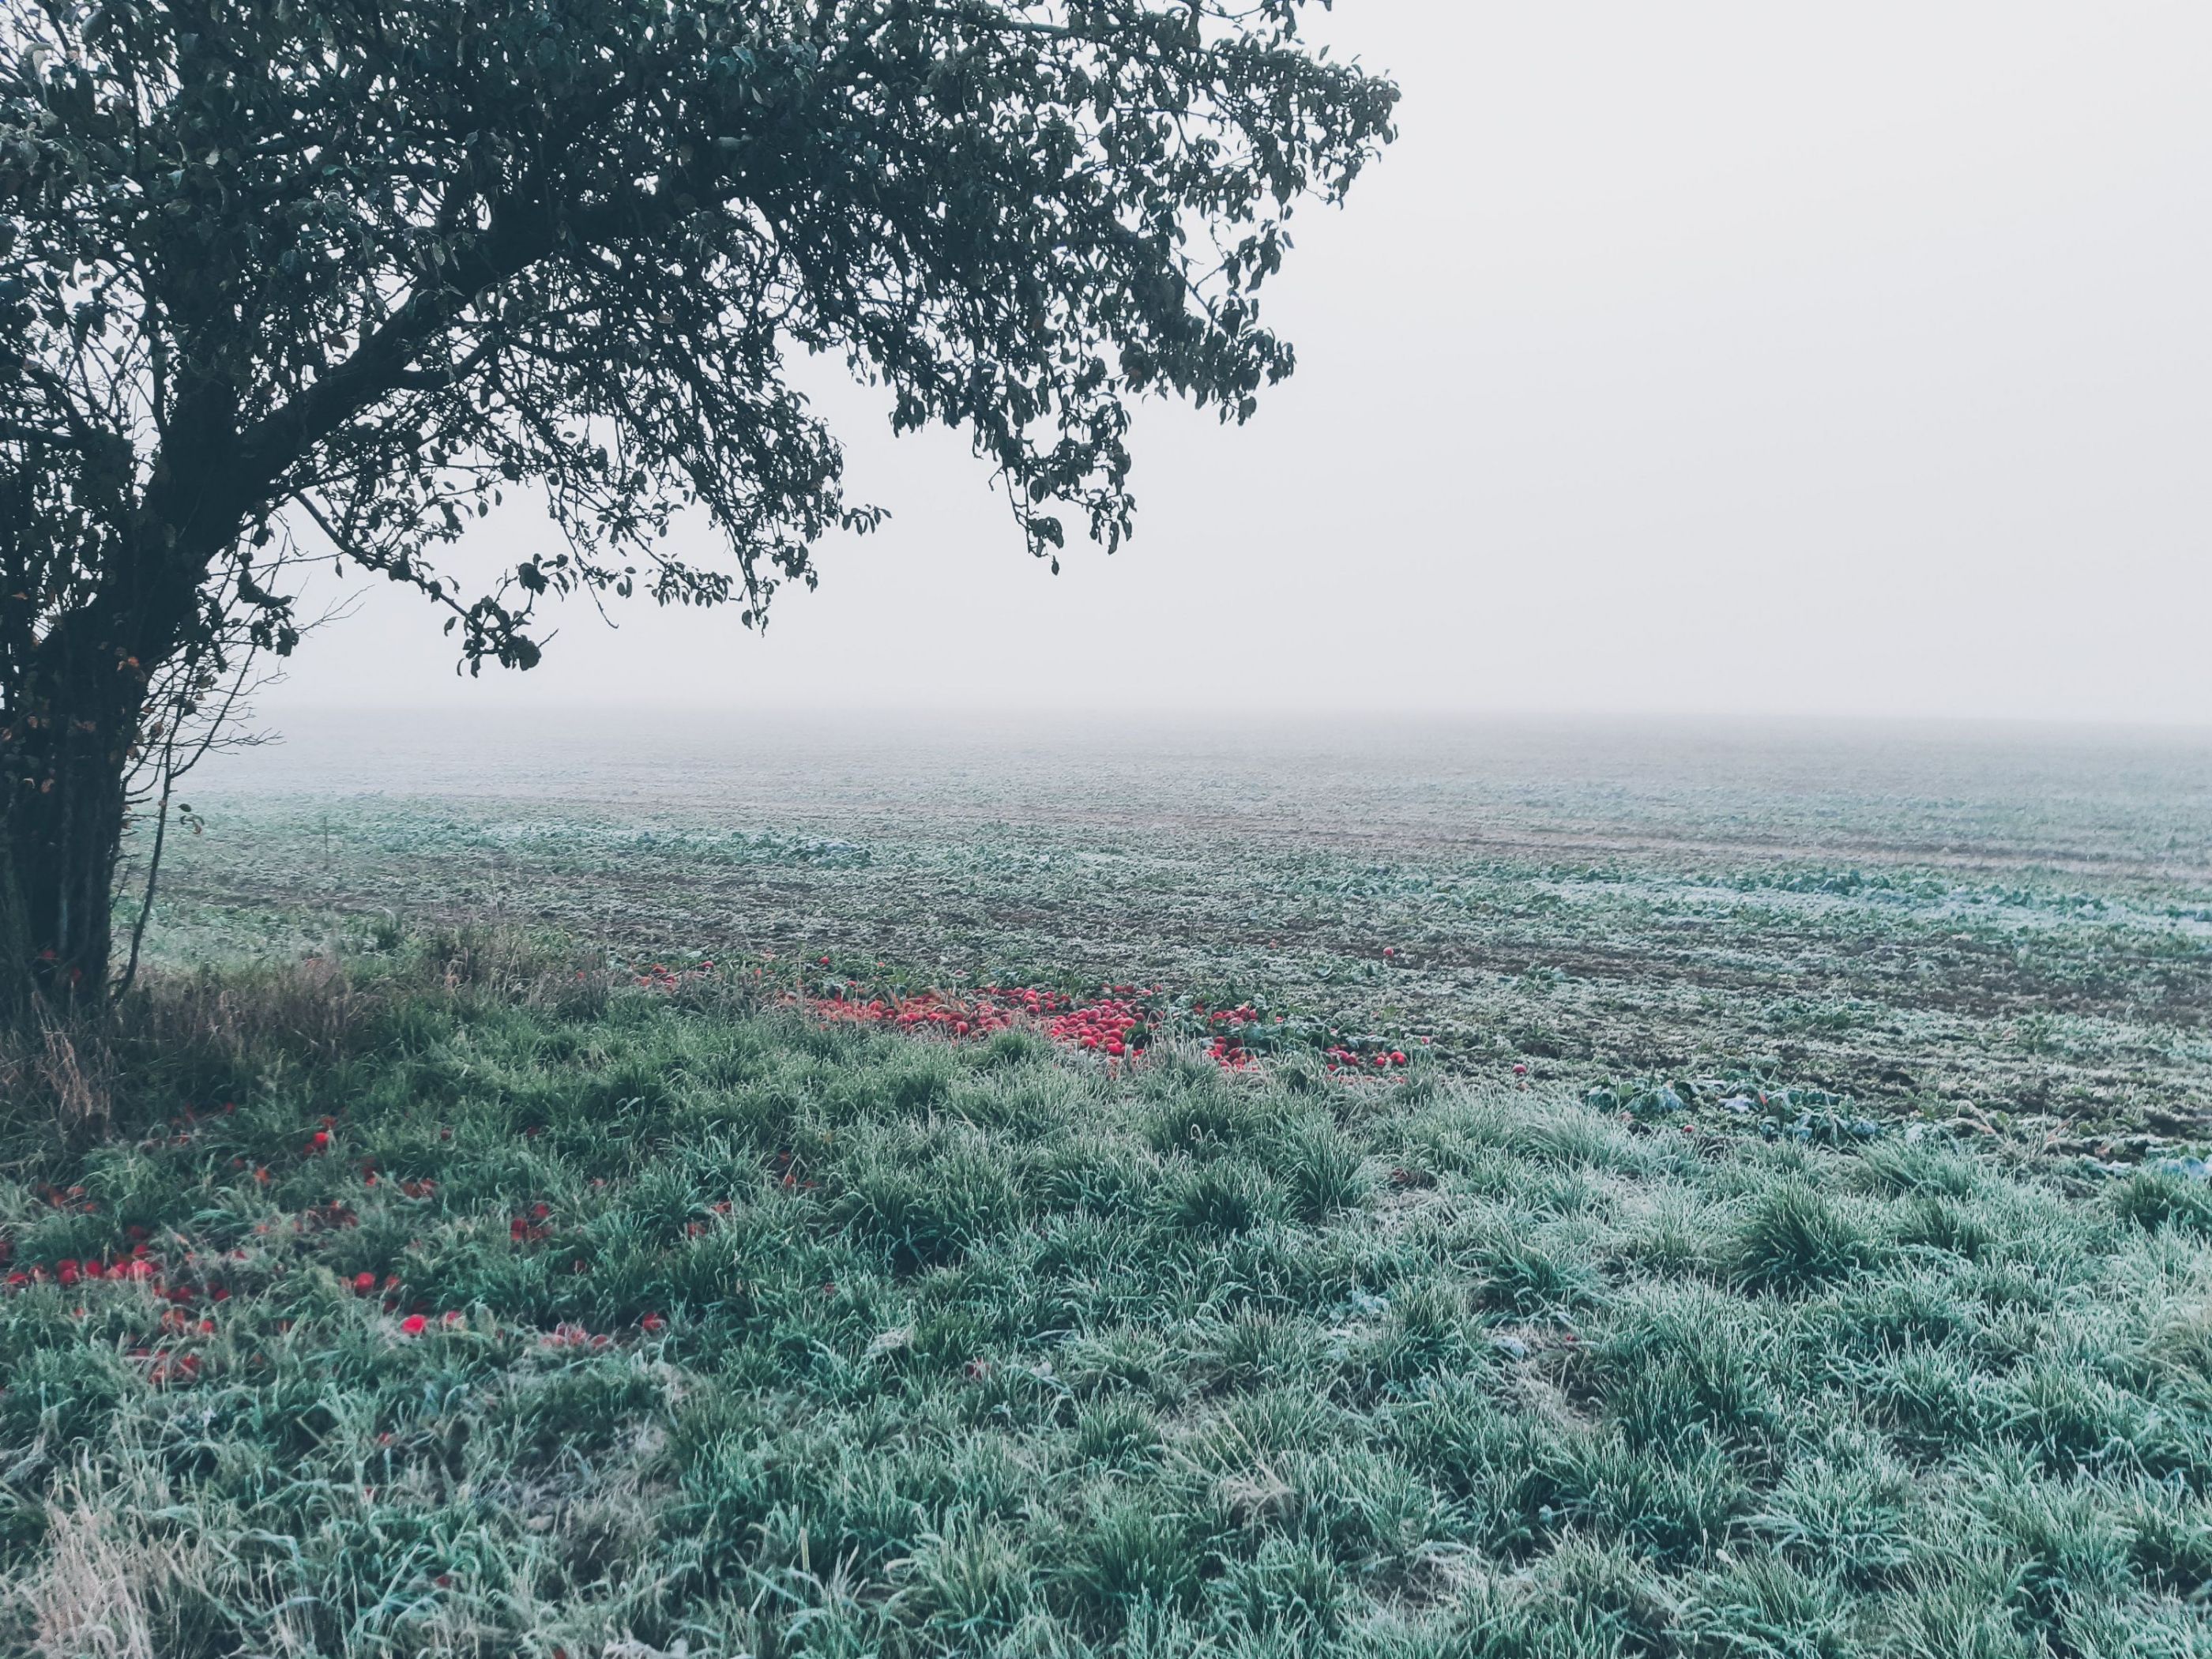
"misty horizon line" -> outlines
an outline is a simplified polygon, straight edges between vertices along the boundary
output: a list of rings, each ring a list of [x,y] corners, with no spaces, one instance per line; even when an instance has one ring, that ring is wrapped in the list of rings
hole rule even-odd
[[[338,701],[300,702],[246,717],[246,725],[281,726],[286,720],[378,717],[509,720],[542,717],[618,720],[649,716],[699,725],[757,715],[845,725],[864,720],[900,726],[933,724],[951,720],[1018,727],[1056,723],[1253,726],[1315,722],[1403,726],[1511,725],[1789,729],[1820,728],[2123,735],[2212,740],[2212,717],[2117,719],[2098,715],[1873,711],[1765,711],[1720,708],[1638,708],[1599,705],[1474,705],[1446,708],[1400,705],[1352,706],[1220,704],[1195,708],[1169,703],[1125,705],[1075,703],[1011,708],[1002,704],[950,700],[941,702],[904,702],[897,706],[775,700],[708,706],[694,702],[584,702],[557,699],[537,704],[503,698],[471,709],[446,702],[405,701],[371,705]]]

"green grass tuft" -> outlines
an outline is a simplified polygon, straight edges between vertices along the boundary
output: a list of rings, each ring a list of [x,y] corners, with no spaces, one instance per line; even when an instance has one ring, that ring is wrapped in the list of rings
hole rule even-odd
[[[966,1046],[807,1024],[738,997],[616,991],[483,938],[384,978],[159,983],[159,1062],[131,1070],[106,1132],[64,1136],[24,1111],[10,1120],[0,1231],[20,1283],[0,1304],[0,1650],[58,1653],[606,1656],[1307,1656],[1320,1659],[2186,1654],[2212,1646],[2212,1243],[2201,1188],[2159,1174],[2090,1184],[1942,1149],[1677,1145],[1548,1091],[1241,1075],[1169,1057],[1110,1074],[1016,1032]]]
[[[1856,1220],[1815,1188],[1796,1182],[1784,1182],[1755,1197],[1735,1234],[1734,1255],[1736,1279],[1749,1287],[1785,1292],[1802,1291],[1825,1281],[1842,1278],[1871,1267],[1875,1257],[1875,1241]]]

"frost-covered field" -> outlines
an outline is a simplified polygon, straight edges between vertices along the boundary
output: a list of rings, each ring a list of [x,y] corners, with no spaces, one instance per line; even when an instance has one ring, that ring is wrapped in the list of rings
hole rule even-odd
[[[391,731],[247,754],[199,783],[146,981],[93,1046],[0,1053],[0,1648],[76,1655],[851,1656],[1423,1659],[2184,1656],[2212,1650],[2212,1188],[2204,1179],[2212,761],[2201,744],[1536,727],[1221,733],[822,729],[760,740],[641,722],[617,730]],[[41,1091],[105,1114],[67,1133]]]
[[[545,927],[639,963],[770,957],[917,985],[1141,983],[1223,1007],[1244,1000],[1348,1037],[1427,1038],[1449,1069],[1478,1077],[1629,1086],[1659,1080],[1819,1089],[1883,1118],[1914,1114],[2080,1155],[2123,1157],[2212,1134],[2212,738],[1929,727],[1613,726],[1567,722],[1257,724],[764,717],[755,730],[691,717],[605,715],[453,721],[295,720],[283,744],[217,760],[195,785],[206,832],[179,842],[155,946],[164,958],[374,945],[398,922],[490,919]]]

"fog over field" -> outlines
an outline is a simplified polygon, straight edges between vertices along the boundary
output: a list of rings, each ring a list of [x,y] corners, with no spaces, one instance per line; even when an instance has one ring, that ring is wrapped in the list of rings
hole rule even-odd
[[[1206,825],[1433,848],[1583,842],[1620,848],[1949,860],[1972,866],[2038,866],[2200,880],[2212,878],[2212,732],[2141,727],[1944,722],[1603,716],[1221,715],[1172,720],[1156,714],[793,711],[720,714],[677,708],[595,710],[556,708],[459,712],[300,710],[264,725],[266,744],[210,756],[194,781],[203,802],[387,797],[534,800],[550,810],[617,809],[704,822],[957,819]]]

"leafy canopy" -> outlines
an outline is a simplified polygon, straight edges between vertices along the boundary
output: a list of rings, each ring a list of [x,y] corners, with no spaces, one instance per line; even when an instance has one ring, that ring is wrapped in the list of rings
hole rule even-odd
[[[1295,198],[1337,199],[1389,136],[1395,87],[1306,44],[1296,0],[46,0],[0,21],[0,459],[28,534],[0,540],[23,648],[82,611],[134,618],[156,655],[247,620],[256,642],[289,650],[297,629],[281,572],[311,550],[410,582],[451,611],[469,662],[532,663],[532,605],[543,593],[649,592],[664,602],[739,602],[750,625],[782,582],[814,580],[809,546],[829,530],[876,522],[840,494],[841,450],[787,379],[795,353],[833,353],[890,392],[897,428],[961,427],[1003,478],[1031,550],[1056,560],[1066,513],[1109,550],[1130,530],[1128,410],[1137,396],[1173,392],[1242,421],[1292,355],[1258,319],[1255,291],[1279,268]],[[541,491],[565,543],[471,598],[439,571],[434,556],[514,488]],[[674,556],[664,540],[672,513],[696,505],[712,515],[734,558],[705,566]]]

